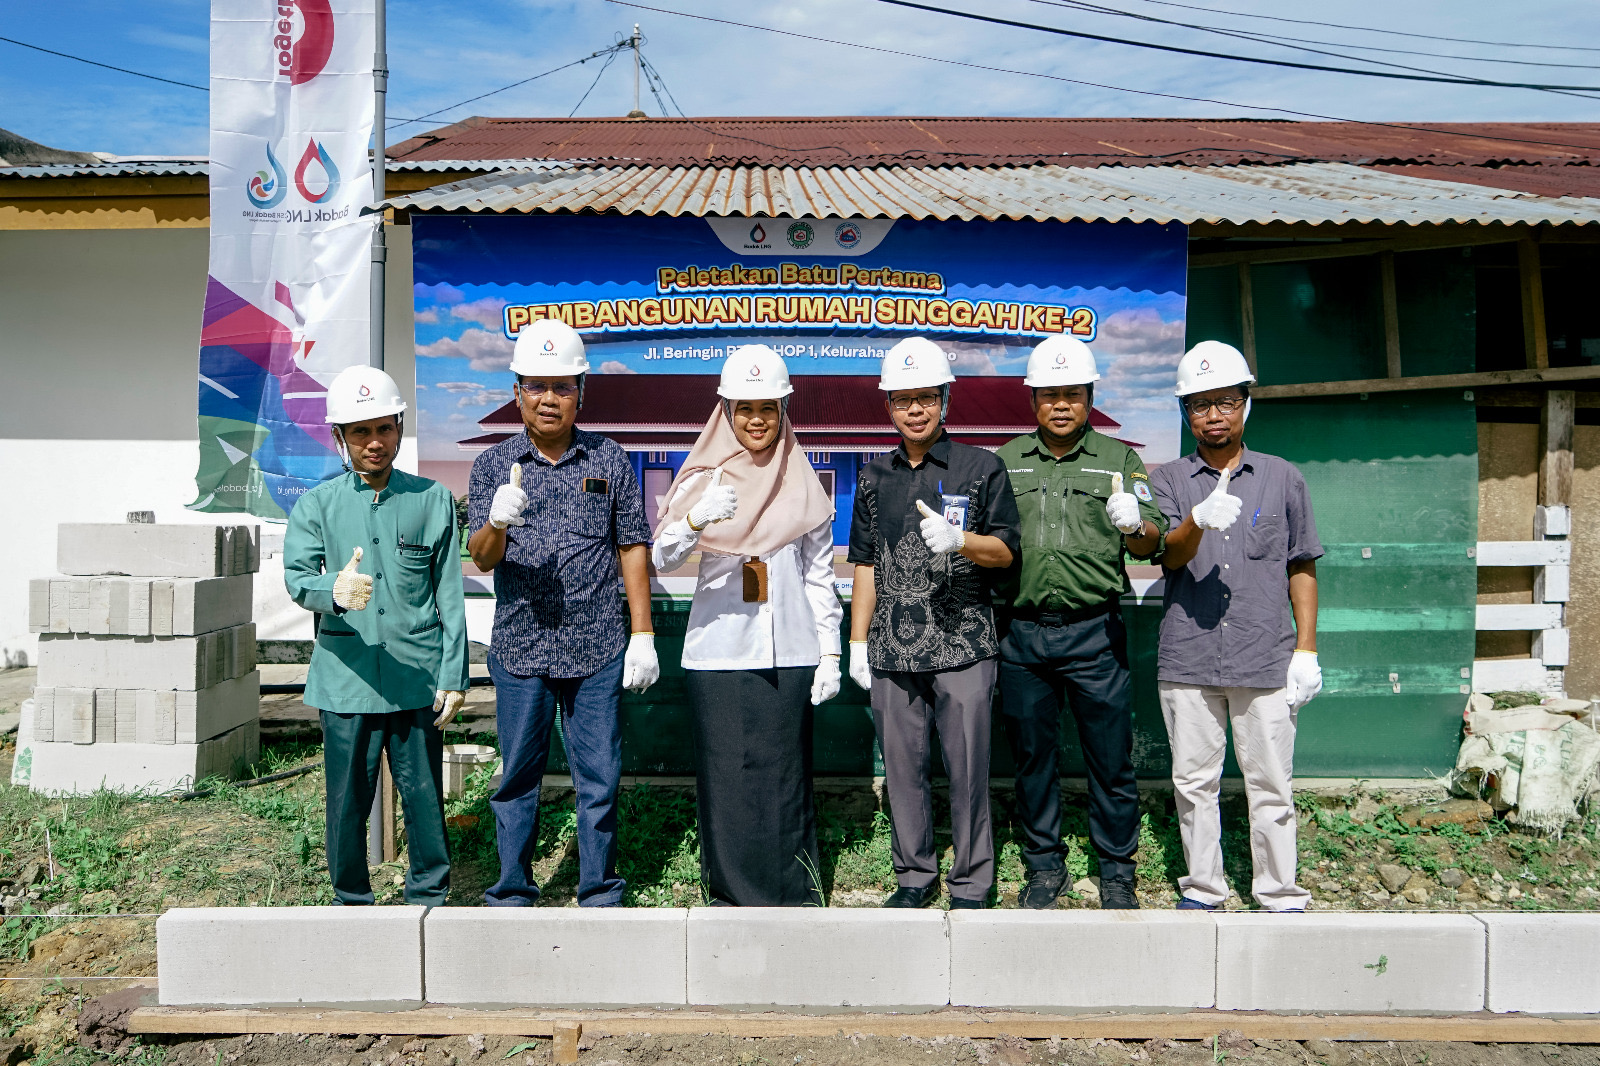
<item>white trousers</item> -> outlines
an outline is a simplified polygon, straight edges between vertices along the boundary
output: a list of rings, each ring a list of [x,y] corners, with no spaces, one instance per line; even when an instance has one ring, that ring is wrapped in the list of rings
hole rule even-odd
[[[1232,726],[1236,757],[1244,777],[1248,803],[1253,874],[1252,895],[1269,911],[1305,907],[1311,895],[1297,885],[1296,815],[1292,791],[1292,771],[1297,712],[1289,707],[1283,688],[1274,689],[1201,686],[1158,681],[1158,692],[1172,752],[1175,796],[1188,875],[1179,880],[1180,891],[1187,897],[1216,906],[1227,899],[1222,853],[1219,797],[1228,726]]]

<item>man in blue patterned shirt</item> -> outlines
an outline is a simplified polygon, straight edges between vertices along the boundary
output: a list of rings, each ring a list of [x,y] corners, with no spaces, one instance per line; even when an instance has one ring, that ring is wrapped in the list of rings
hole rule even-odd
[[[481,570],[494,572],[497,603],[488,664],[496,689],[498,731],[504,768],[501,786],[489,802],[495,816],[501,875],[484,895],[488,905],[529,906],[540,896],[531,874],[541,786],[557,707],[563,714],[563,736],[577,798],[580,906],[620,906],[626,883],[616,873],[616,803],[621,765],[618,706],[622,687],[641,693],[660,676],[651,627],[647,558],[648,529],[640,489],[624,451],[612,440],[574,427],[589,366],[580,336],[560,321],[542,320],[525,327],[518,336],[511,365],[525,431],[482,453],[474,464],[470,482],[469,551]],[[633,637],[626,638],[618,583],[619,569],[627,599]]]

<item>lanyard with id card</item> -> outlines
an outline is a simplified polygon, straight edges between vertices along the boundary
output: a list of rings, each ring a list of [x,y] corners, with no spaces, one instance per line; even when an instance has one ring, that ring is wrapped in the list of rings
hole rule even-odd
[[[942,479],[939,483],[941,499],[942,513],[945,520],[957,529],[966,530],[971,498],[967,495],[946,494],[943,490]]]

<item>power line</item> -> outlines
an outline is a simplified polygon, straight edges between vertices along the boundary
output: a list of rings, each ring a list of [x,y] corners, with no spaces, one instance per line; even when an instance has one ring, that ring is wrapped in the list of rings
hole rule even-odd
[[[597,85],[600,79],[614,60],[618,50],[614,48],[606,58],[595,78],[569,114],[569,118],[573,116]]]
[[[1338,48],[1350,48],[1465,62],[1481,62],[1555,68],[1593,70],[1600,68],[1592,64],[1554,63],[1536,61],[1450,55],[1412,50],[1306,39],[1177,21],[1076,0],[1031,0],[1039,4],[1197,30],[1247,40],[1363,62],[1380,63],[1384,61],[1340,53],[1322,51],[1316,48],[1298,48],[1304,44]],[[1412,71],[1420,68],[1384,63]],[[1423,71],[1427,73],[1446,73],[1437,71]]]
[[[1440,41],[1514,48],[1543,49],[1588,52],[1600,52],[1600,47],[1524,43],[1460,38],[1370,27],[1341,24],[1211,8],[1167,0],[1145,0],[1150,3],[1208,13],[1322,27]]]
[[[1031,71],[1019,70],[932,56],[852,41],[844,41],[761,25],[651,6],[631,0],[606,0],[620,6],[786,36],[818,43],[823,43],[995,73],[1004,73],[1139,95],[1290,115],[1300,118],[1332,121],[1412,132],[1434,133],[1488,141],[1594,151],[1596,146],[1516,137],[1474,134],[1456,130],[1446,130],[1401,123],[1368,121],[1278,107],[1250,104],[1119,86]],[[1167,158],[1205,149],[1192,149],[1182,152],[1145,156],[1141,158]],[[788,151],[806,151],[785,146],[772,146]],[[1284,154],[1285,159],[1303,159],[1304,156]],[[995,153],[965,153],[993,158]],[[1107,152],[1106,158],[1130,158],[1125,154],[1113,157]],[[955,156],[964,153],[941,153]]]
[[[1557,91],[1600,91],[1600,85],[1594,86],[1506,82],[1462,76],[1439,76],[1353,69],[1238,55],[1160,44],[1041,25],[919,3],[908,0],[877,0],[887,4],[991,24],[1031,30],[1080,39],[1092,40],[1180,54],[1273,66],[1409,81]]]
[[[617,51],[624,46],[619,44],[596,51],[585,57],[490,91],[414,118],[398,120],[386,126],[386,130],[392,130],[404,125],[422,122],[443,114],[449,111],[529,83],[574,66],[578,66],[598,57],[607,55],[614,56]]]
[[[179,81],[92,60],[79,56],[50,49],[7,37],[0,37],[1,41],[29,49],[90,65],[162,83],[209,92],[208,87]]]

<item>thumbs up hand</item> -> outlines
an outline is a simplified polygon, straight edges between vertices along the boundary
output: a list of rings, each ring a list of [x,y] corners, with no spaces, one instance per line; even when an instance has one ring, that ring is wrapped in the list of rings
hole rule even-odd
[[[1240,498],[1229,495],[1227,490],[1231,476],[1231,470],[1223,470],[1215,490],[1203,501],[1192,509],[1191,516],[1197,526],[1204,530],[1222,531],[1230,528],[1239,516],[1244,502]]]
[[[1112,524],[1122,533],[1126,535],[1136,534],[1142,529],[1143,521],[1139,511],[1138,500],[1133,494],[1124,491],[1124,478],[1120,472],[1112,474],[1112,490],[1106,505],[1107,515]]]
[[[731,519],[736,514],[738,505],[737,492],[731,485],[722,485],[723,469],[719,467],[713,472],[709,486],[687,516],[692,530],[700,531],[710,524]]]
[[[337,574],[332,594],[335,604],[347,611],[357,611],[366,609],[372,593],[373,583],[370,575],[360,573],[356,570],[363,556],[363,549],[358,546],[354,550],[347,565]]]
[[[521,516],[528,503],[527,494],[521,489],[522,469],[520,464],[513,464],[510,473],[510,482],[497,488],[491,502],[489,522],[495,529],[504,529],[511,525],[522,526],[527,522]]]
[[[965,539],[964,531],[954,526],[941,514],[932,510],[924,501],[918,500],[916,505],[923,518],[919,528],[920,533],[929,550],[936,555],[959,551],[964,545]]]

